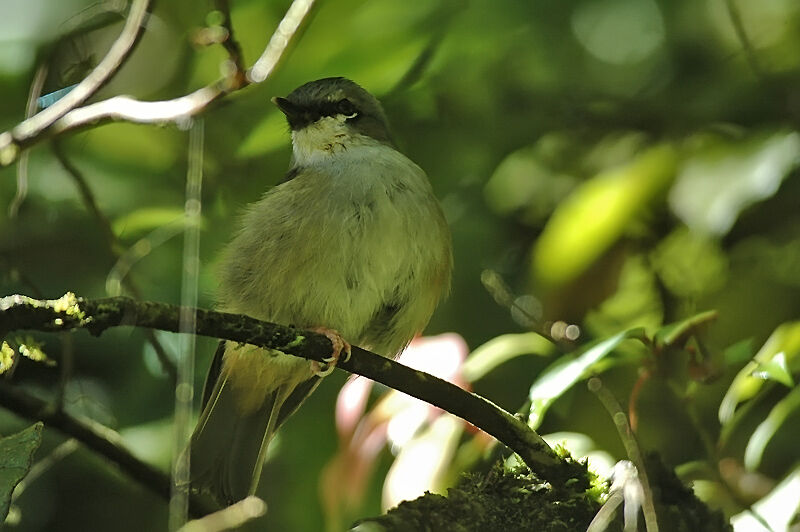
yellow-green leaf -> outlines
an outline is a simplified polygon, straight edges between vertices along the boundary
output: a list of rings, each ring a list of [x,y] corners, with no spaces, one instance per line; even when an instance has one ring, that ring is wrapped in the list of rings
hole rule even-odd
[[[777,431],[789,416],[800,408],[800,388],[795,387],[790,393],[776,404],[765,419],[758,426],[749,440],[745,451],[744,460],[745,465],[748,470],[754,470],[759,467],[765,449],[767,445]]]
[[[677,156],[675,149],[667,144],[650,148],[627,165],[601,173],[577,188],[556,210],[546,226],[534,249],[532,265],[534,277],[545,285],[556,286],[566,283],[580,275],[613,244],[618,240],[634,217],[638,215],[647,204],[664,191],[675,175]]]
[[[781,372],[774,371],[775,367],[783,367],[787,368],[785,373],[789,373],[789,368],[794,368],[800,353],[800,321],[781,324],[771,335],[753,359],[736,376],[727,391],[721,403],[719,410],[719,419],[724,424],[730,421],[737,406],[742,402],[750,399],[758,393],[766,381],[773,380],[780,382],[787,382]]]
[[[492,339],[472,351],[462,367],[462,374],[468,382],[474,382],[481,378],[500,365],[518,356],[529,354],[544,356],[552,354],[554,350],[553,344],[538,334],[530,332],[518,334],[505,334]]]
[[[572,387],[577,382],[589,376],[597,363],[610,353],[621,343],[626,339],[643,337],[645,329],[637,328],[619,333],[590,347],[577,356],[568,355],[561,358],[545,370],[531,387],[529,393],[531,408],[528,423],[533,429],[538,428],[541,423],[546,412],[555,400]]]
[[[112,223],[114,233],[121,237],[127,238],[131,238],[145,234],[155,229],[175,222],[181,219],[184,215],[184,209],[175,207],[151,207],[136,210],[118,218]]]
[[[659,329],[654,336],[655,343],[659,347],[671,347],[678,345],[679,347],[701,328],[716,319],[718,315],[718,311],[712,310],[697,314],[678,322],[666,325]]]

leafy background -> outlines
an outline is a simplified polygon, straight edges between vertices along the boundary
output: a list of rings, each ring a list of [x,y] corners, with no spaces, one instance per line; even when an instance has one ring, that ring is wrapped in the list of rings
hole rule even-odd
[[[215,257],[230,236],[238,212],[281,178],[290,157],[287,128],[269,100],[308,80],[339,74],[354,79],[383,100],[400,148],[427,170],[453,231],[456,269],[452,295],[438,310],[426,334],[454,331],[473,349],[504,335],[465,367],[466,378],[477,391],[513,412],[524,406],[531,387],[562,354],[638,326],[653,335],[663,326],[714,309],[717,320],[690,329],[692,341],[658,350],[627,340],[585,370],[597,373],[635,418],[641,448],[658,451],[708,502],[733,516],[767,495],[782,481],[798,481],[796,357],[800,349],[800,174],[800,4],[792,0],[702,0],[466,1],[408,2],[343,0],[321,3],[287,60],[269,82],[234,94],[204,116],[204,150],[201,306],[213,305]],[[175,303],[180,300],[181,238],[188,140],[185,128],[111,124],[72,135],[59,143],[66,157],[83,174],[119,241],[117,251],[139,251],[128,272],[144,298]],[[73,180],[45,142],[30,152],[27,196],[14,217],[7,213],[16,192],[15,167],[0,170],[0,285],[2,292],[57,297],[69,289],[85,297],[103,297],[117,288],[119,265],[100,224],[85,208]],[[22,359],[9,380],[43,397],[53,397],[63,384],[66,409],[117,428],[135,454],[166,469],[169,462],[173,390],[140,330],[107,331],[100,339],[81,334],[13,339],[18,344],[40,345],[57,367]],[[286,426],[271,451],[260,493],[270,505],[263,523],[277,530],[338,530],[356,518],[380,513],[382,484],[399,448],[377,450],[360,494],[334,516],[320,501],[331,496],[319,474],[339,448],[332,406],[346,376],[337,371]],[[5,131],[22,119],[34,67],[48,56],[53,63],[46,93],[76,82],[103,54],[121,27],[119,4],[69,0],[0,1],[0,128]],[[58,459],[14,498],[9,526],[13,530],[135,530],[164,528],[167,506],[91,453],[78,448]],[[125,93],[148,100],[181,95],[219,77],[224,50],[195,44],[197,30],[215,21],[211,4],[175,0],[160,2],[132,59],[98,97]],[[616,460],[625,457],[624,448],[600,402],[574,376],[549,394],[553,406],[541,420],[541,433],[557,433]],[[283,1],[232,1],[233,24],[248,64],[257,57],[288,4]],[[488,443],[471,433],[451,430],[436,487],[442,489],[462,469],[484,467]],[[579,326],[580,337],[561,352],[527,332],[558,320]],[[31,424],[0,408],[0,435],[16,433]],[[62,448],[63,436],[46,429],[38,460]],[[198,343],[198,383],[214,348],[211,341]],[[796,495],[781,500],[786,524],[799,503]],[[72,360],[68,381],[60,377],[66,360]],[[157,335],[173,351],[175,336]]]

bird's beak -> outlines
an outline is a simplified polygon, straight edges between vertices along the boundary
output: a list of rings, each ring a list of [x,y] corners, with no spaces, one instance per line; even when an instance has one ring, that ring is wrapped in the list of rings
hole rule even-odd
[[[284,98],[280,97],[273,97],[271,101],[283,112],[286,117],[290,119],[295,118],[300,118],[303,113],[303,109]]]

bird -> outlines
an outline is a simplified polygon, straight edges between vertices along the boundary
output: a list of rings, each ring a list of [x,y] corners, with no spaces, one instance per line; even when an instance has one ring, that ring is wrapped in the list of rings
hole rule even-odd
[[[451,234],[446,219],[425,172],[397,149],[390,134],[387,118],[379,101],[361,86],[341,76],[307,82],[285,96],[271,99],[286,118],[291,133],[292,159],[284,180],[246,208],[238,230],[222,252],[218,274],[217,309],[327,334],[334,345],[329,367],[276,351],[230,341],[220,341],[205,382],[201,412],[190,442],[190,479],[192,491],[209,494],[223,507],[256,493],[267,448],[277,429],[297,410],[350,345],[357,345],[389,358],[398,356],[417,333],[421,333],[441,299],[449,293],[453,265]]]

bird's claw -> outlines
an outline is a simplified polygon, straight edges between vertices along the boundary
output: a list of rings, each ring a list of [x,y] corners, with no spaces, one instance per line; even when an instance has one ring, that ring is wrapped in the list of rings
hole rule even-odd
[[[319,327],[312,330],[328,337],[333,345],[333,350],[331,356],[324,358],[323,362],[311,361],[312,372],[319,377],[324,377],[332,373],[340,359],[344,350],[344,362],[349,361],[351,354],[351,345],[343,339],[337,331],[330,329]]]

